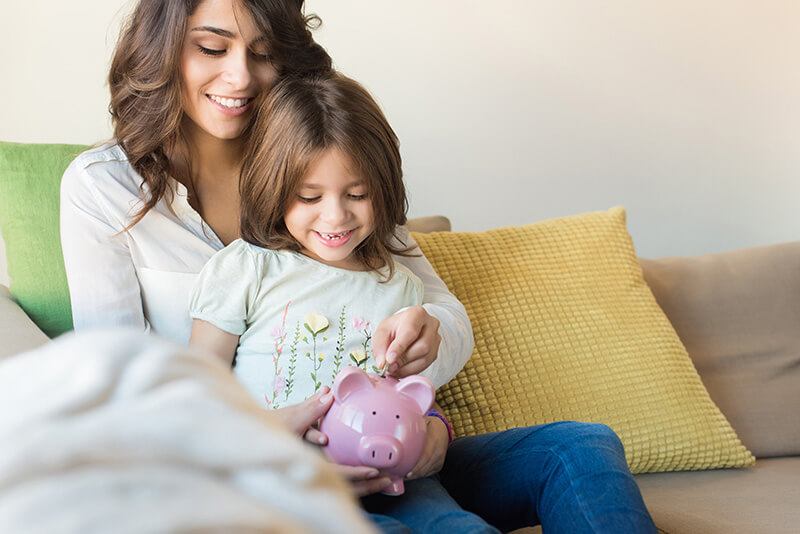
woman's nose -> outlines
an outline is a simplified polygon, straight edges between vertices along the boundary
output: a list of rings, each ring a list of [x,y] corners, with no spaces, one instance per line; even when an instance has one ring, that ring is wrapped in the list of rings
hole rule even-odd
[[[250,85],[252,77],[248,60],[247,51],[241,52],[236,51],[229,54],[225,59],[224,69],[222,73],[222,79],[227,83],[235,90],[244,90]]]

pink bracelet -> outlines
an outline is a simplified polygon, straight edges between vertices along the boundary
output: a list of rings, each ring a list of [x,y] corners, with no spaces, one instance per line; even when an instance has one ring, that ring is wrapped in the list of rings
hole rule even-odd
[[[426,416],[431,416],[439,418],[446,426],[448,433],[449,442],[448,443],[448,447],[451,445],[454,439],[452,426],[449,422],[446,417],[433,409],[432,409],[427,412]]]

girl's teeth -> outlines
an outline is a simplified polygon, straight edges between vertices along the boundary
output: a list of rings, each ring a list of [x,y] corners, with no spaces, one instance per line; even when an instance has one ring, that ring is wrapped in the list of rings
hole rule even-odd
[[[321,234],[324,238],[330,240],[340,238],[347,234],[348,232],[346,231],[341,233],[335,234]]]

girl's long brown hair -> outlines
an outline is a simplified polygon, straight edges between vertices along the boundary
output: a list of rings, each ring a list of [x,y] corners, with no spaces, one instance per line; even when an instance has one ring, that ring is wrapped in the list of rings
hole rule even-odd
[[[134,169],[143,178],[142,191],[143,206],[133,217],[128,229],[135,224],[167,194],[170,176],[186,183],[190,182],[189,147],[181,128],[184,113],[181,105],[180,55],[185,35],[187,20],[203,0],[140,0],[123,28],[114,52],[108,80],[111,94],[110,110],[116,139]],[[320,23],[315,15],[305,17],[302,12],[302,0],[239,0],[239,5],[249,13],[266,39],[272,63],[282,75],[302,76],[331,69],[331,60],[326,51],[313,40],[310,29]]]
[[[298,188],[316,160],[328,149],[337,149],[347,157],[354,173],[364,180],[372,206],[375,230],[354,252],[360,263],[370,271],[389,265],[389,279],[393,272],[391,254],[409,255],[410,248],[391,245],[397,226],[406,223],[407,199],[403,182],[399,141],[378,105],[360,84],[340,74],[329,72],[311,77],[288,77],[274,87],[267,99],[257,111],[249,138],[240,181],[241,213],[240,232],[244,240],[264,248],[298,250],[302,248],[289,232],[284,222],[284,217],[292,203],[296,201]]]

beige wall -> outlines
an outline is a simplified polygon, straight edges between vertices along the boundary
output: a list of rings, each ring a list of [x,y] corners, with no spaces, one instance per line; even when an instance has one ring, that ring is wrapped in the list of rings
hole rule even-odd
[[[330,51],[340,69],[365,83],[380,100],[401,139],[413,215],[448,214],[457,230],[478,230],[624,205],[636,247],[643,256],[691,254],[800,239],[800,219],[795,213],[800,194],[800,57],[800,3],[793,0],[757,1],[703,0],[663,2],[553,0],[549,1],[405,0],[308,0],[308,9],[320,14],[325,22],[317,37]],[[2,64],[0,140],[94,142],[109,135],[104,74],[121,15],[131,3],[109,0],[71,2],[33,1],[4,3],[0,25]]]

